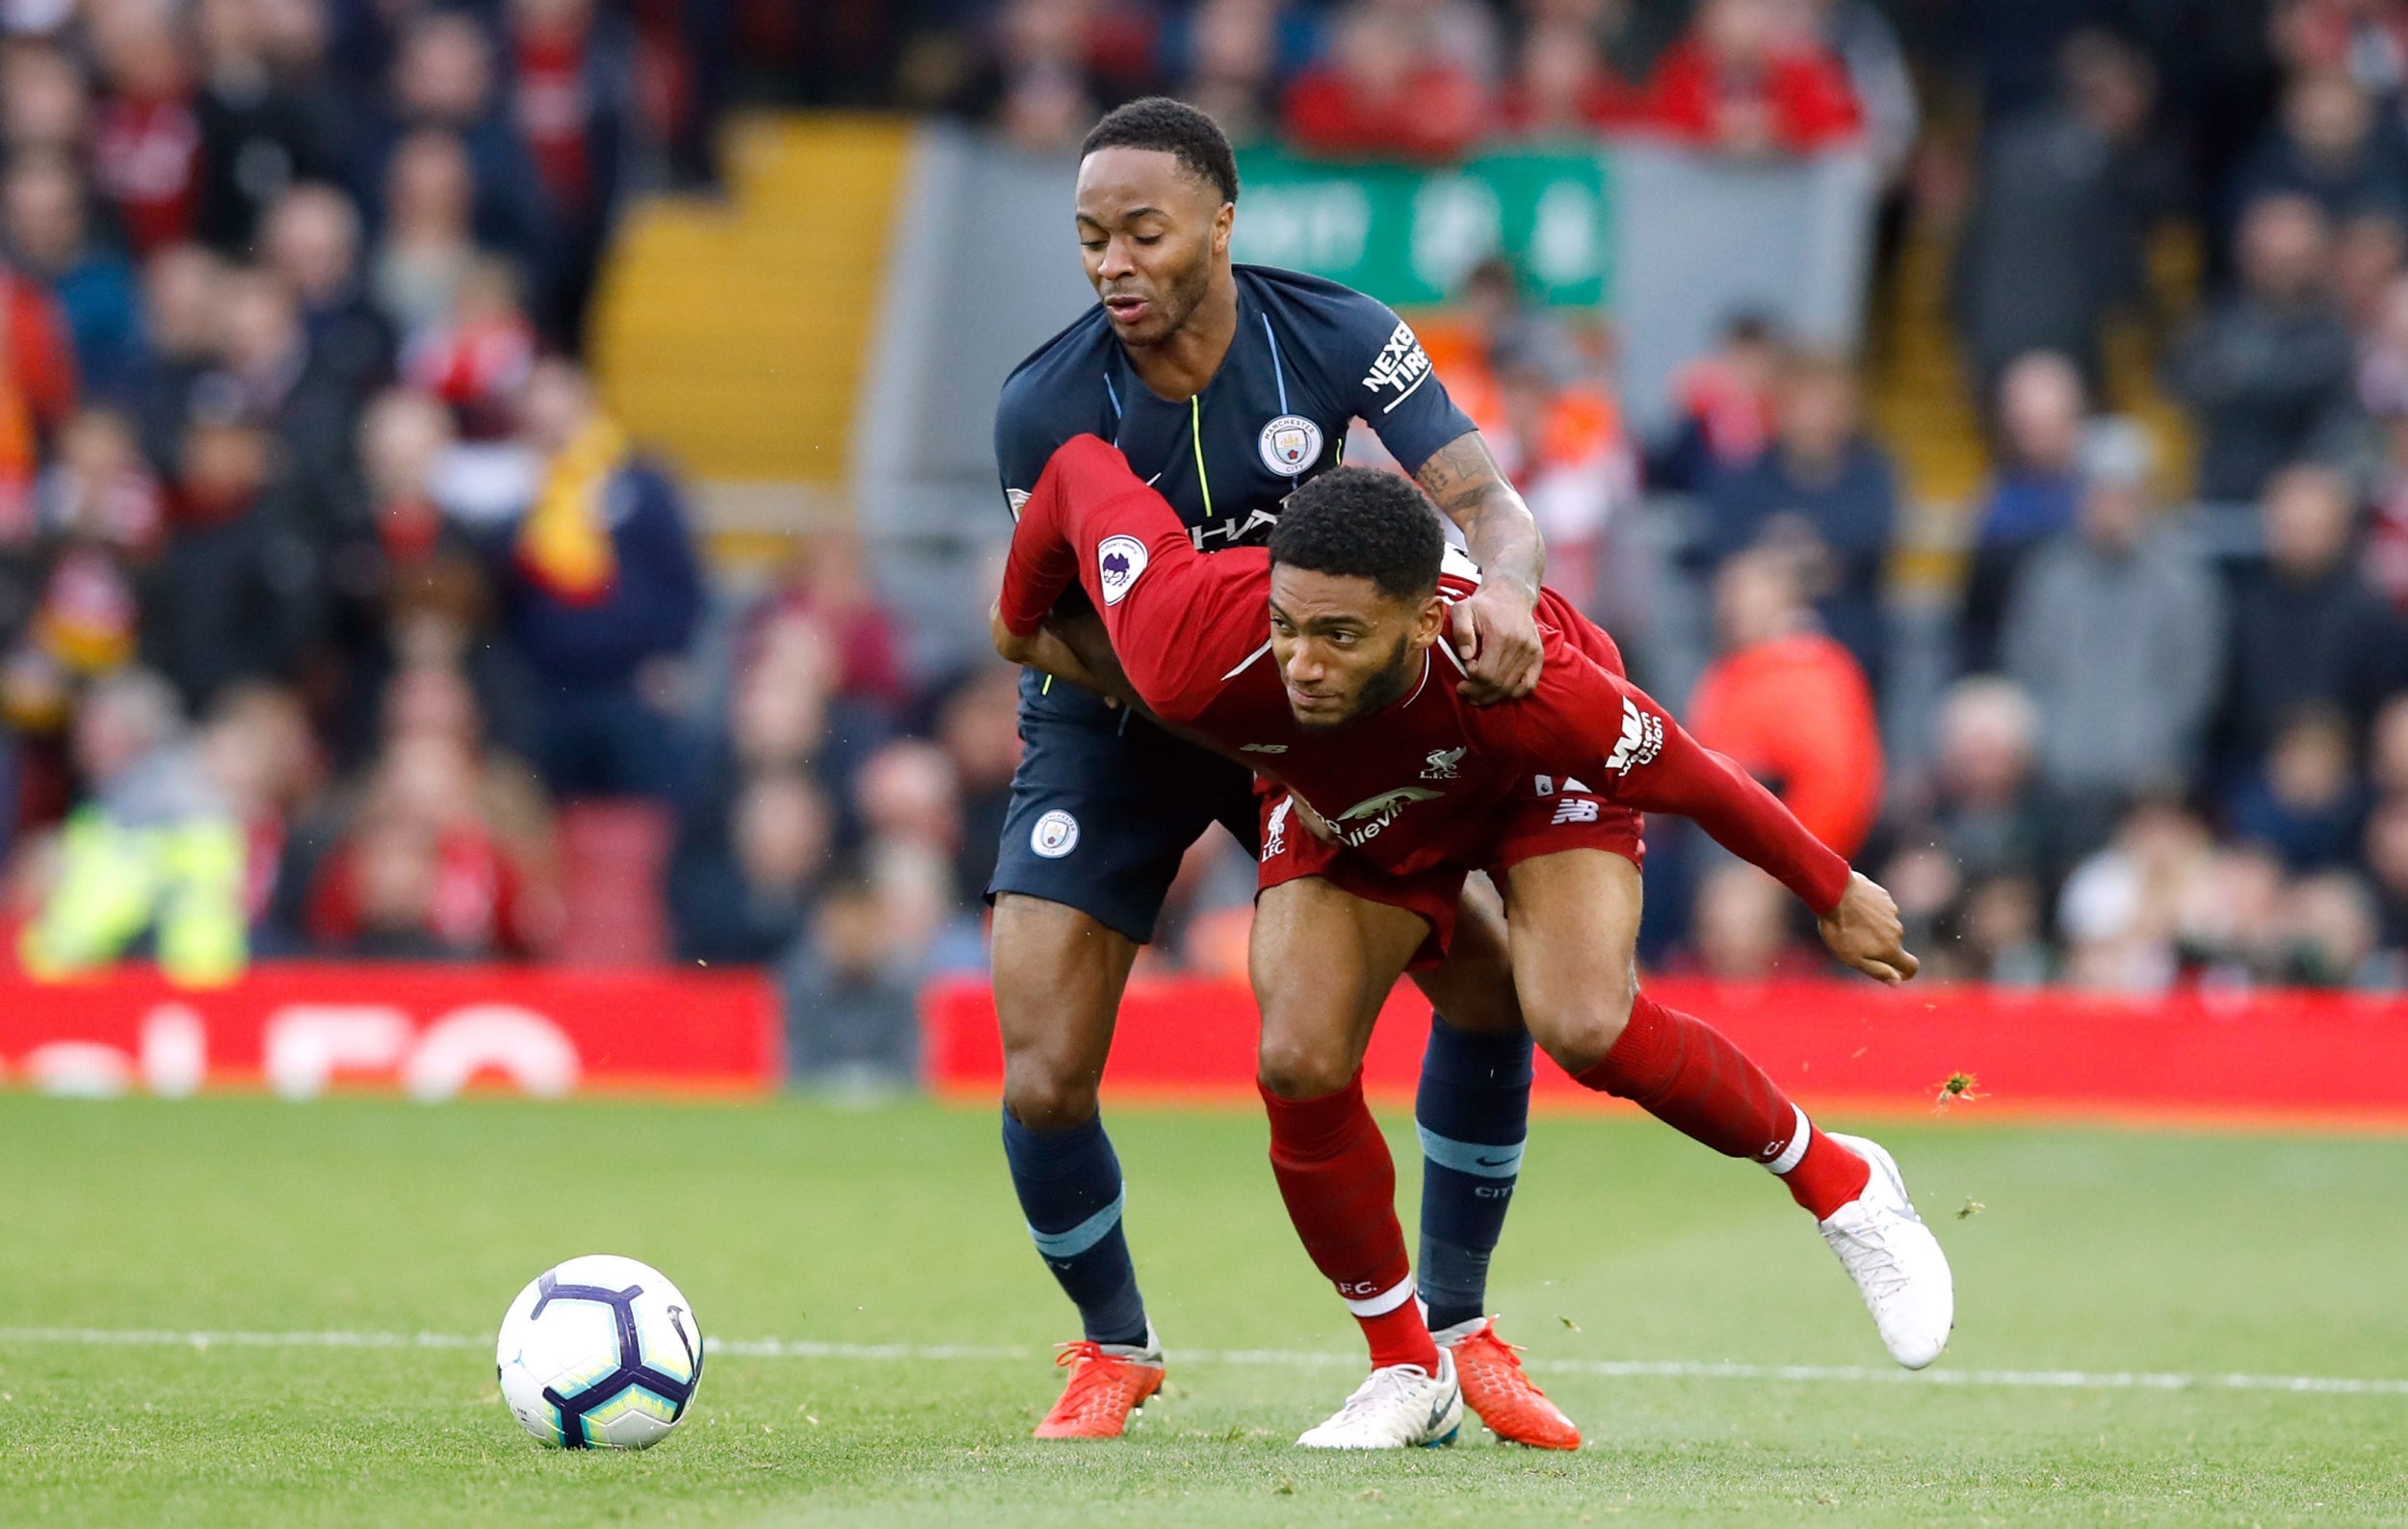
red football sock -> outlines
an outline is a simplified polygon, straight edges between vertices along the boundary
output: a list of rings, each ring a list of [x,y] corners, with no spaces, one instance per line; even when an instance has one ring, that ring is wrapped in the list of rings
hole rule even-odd
[[[1764,1070],[1718,1032],[1696,1018],[1662,1007],[1642,991],[1636,996],[1627,1027],[1606,1057],[1574,1079],[1584,1087],[1632,1100],[1680,1131],[1724,1154],[1751,1159],[1780,1174],[1797,1201],[1821,1219],[1862,1190],[1870,1171],[1862,1159],[1823,1138]]]
[[[1317,1268],[1331,1279],[1365,1332],[1374,1368],[1409,1362],[1435,1374],[1439,1357],[1413,1296],[1408,1254],[1395,1208],[1395,1171],[1387,1147],[1363,1100],[1359,1076],[1339,1092],[1317,1098],[1292,1102],[1261,1089],[1270,1122],[1270,1162],[1294,1225]]]
[[[1870,1179],[1871,1163],[1834,1141],[1820,1129],[1812,1129],[1810,1139],[1795,1167],[1781,1177],[1795,1201],[1819,1220],[1824,1220],[1863,1192]]]

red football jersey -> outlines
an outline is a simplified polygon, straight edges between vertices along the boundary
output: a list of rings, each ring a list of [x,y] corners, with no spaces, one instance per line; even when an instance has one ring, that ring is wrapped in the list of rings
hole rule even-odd
[[[1505,808],[1530,795],[1575,791],[1636,809],[1688,816],[1733,852],[1767,870],[1819,913],[1836,907],[1850,875],[1846,862],[1817,841],[1758,781],[1687,734],[1653,699],[1626,681],[1611,639],[1549,591],[1537,607],[1545,656],[1538,689],[1522,699],[1477,707],[1456,692],[1464,672],[1445,640],[1432,646],[1407,697],[1338,729],[1312,732],[1295,721],[1269,640],[1269,553],[1261,547],[1199,553],[1171,507],[1137,478],[1117,452],[1094,436],[1078,436],[1058,450],[1019,514],[1005,576],[1002,620],[1015,634],[1031,634],[1072,582],[1082,584],[1103,620],[1133,688],[1166,724],[1209,740],[1310,804],[1367,864],[1393,875],[1488,864]]]

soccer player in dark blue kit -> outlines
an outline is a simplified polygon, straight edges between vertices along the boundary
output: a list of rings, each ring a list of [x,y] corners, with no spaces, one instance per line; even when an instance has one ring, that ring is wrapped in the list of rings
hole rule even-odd
[[[1538,679],[1541,541],[1531,515],[1468,418],[1451,402],[1410,329],[1380,303],[1324,279],[1230,261],[1229,245],[1239,186],[1229,143],[1205,113],[1155,97],[1114,110],[1086,139],[1076,191],[1075,226],[1099,303],[1022,363],[1004,385],[995,431],[1002,488],[1015,512],[1059,446],[1083,433],[1108,439],[1174,506],[1204,551],[1265,542],[1288,493],[1341,461],[1349,421],[1360,417],[1456,524],[1485,579],[1456,610],[1451,640],[1464,659],[1466,695],[1479,701],[1527,696]],[[1114,1437],[1164,1379],[1164,1356],[1144,1312],[1122,1226],[1123,1180],[1095,1102],[1126,978],[1187,849],[1217,821],[1252,852],[1259,829],[1249,773],[1106,699],[1070,641],[1047,634],[1023,680],[1021,732],[1026,746],[991,886],[993,983],[1006,1057],[1003,1136],[1015,1188],[1036,1247],[1080,1312],[1086,1335],[1061,1355],[1071,1376],[1038,1437]],[[1576,1448],[1579,1432],[1528,1380],[1483,1310],[1486,1272],[1518,1172],[1527,1119],[1531,1045],[1516,1006],[1495,905],[1467,903],[1454,961],[1421,981],[1436,1006],[1416,1109],[1426,1161],[1419,1290],[1435,1335],[1453,1351],[1468,1402],[1500,1436],[1532,1444]]]

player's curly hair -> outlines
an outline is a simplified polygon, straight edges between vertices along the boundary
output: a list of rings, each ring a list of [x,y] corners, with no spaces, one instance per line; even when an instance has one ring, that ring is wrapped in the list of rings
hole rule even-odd
[[[1235,202],[1240,189],[1236,161],[1228,139],[1212,117],[1195,107],[1168,97],[1151,96],[1131,101],[1109,112],[1086,136],[1080,149],[1081,159],[1102,148],[1125,146],[1171,153],[1190,173],[1216,186],[1223,201]]]
[[[1357,467],[1338,467],[1303,485],[1289,497],[1269,540],[1271,563],[1337,576],[1367,578],[1389,597],[1416,601],[1436,591],[1446,541],[1435,509],[1412,481],[1393,472]]]

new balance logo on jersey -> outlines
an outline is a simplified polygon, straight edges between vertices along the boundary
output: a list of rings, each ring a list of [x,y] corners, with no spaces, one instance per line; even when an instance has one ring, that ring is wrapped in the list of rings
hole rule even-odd
[[[1588,798],[1565,797],[1559,801],[1552,820],[1554,826],[1596,822],[1599,818],[1600,806],[1596,800]]]
[[[1421,773],[1421,778],[1427,780],[1451,780],[1458,778],[1458,765],[1467,751],[1467,746],[1449,750],[1432,750],[1426,755],[1426,769]]]
[[[1383,413],[1392,410],[1422,384],[1430,373],[1431,363],[1409,325],[1400,322],[1361,382],[1365,389],[1375,396],[1387,391],[1396,395],[1381,409]]]
[[[1663,740],[1663,725],[1662,719],[1641,711],[1629,697],[1624,699],[1624,716],[1620,738],[1608,762],[1608,768],[1625,776],[1632,770],[1652,762],[1661,751]]]

